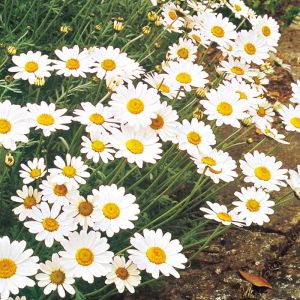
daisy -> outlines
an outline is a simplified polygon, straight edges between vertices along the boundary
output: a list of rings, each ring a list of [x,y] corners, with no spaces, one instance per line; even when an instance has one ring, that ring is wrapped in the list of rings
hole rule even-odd
[[[115,155],[116,158],[125,157],[129,163],[136,163],[141,169],[143,166],[144,162],[155,164],[157,160],[161,158],[162,149],[161,148],[162,144],[158,143],[159,139],[155,133],[148,128],[142,130],[134,131],[130,126],[126,125],[121,127],[121,131],[119,130],[115,130],[111,138],[112,144],[117,151]]]
[[[89,132],[94,131],[107,132],[111,132],[113,128],[120,127],[116,123],[113,113],[110,107],[106,107],[99,103],[95,105],[89,102],[82,102],[81,105],[82,109],[75,109],[74,114],[78,116],[73,117],[73,120],[78,122],[86,126],[86,131]]]
[[[21,164],[21,168],[24,170],[19,170],[20,176],[22,179],[23,177],[23,182],[24,184],[28,184],[42,177],[46,174],[46,167],[45,163],[44,158],[34,158],[33,161],[27,161],[27,164]]]
[[[290,101],[297,104],[300,104],[300,80],[296,80],[298,81],[295,83],[291,83],[292,90],[293,94],[292,92],[292,99],[291,97]]]
[[[28,104],[27,106],[32,118],[31,127],[35,127],[35,129],[41,129],[46,137],[50,136],[52,132],[54,132],[57,130],[67,130],[70,128],[65,124],[71,124],[72,117],[63,115],[67,112],[67,109],[56,109],[56,105],[53,103],[48,104],[42,100],[41,104]]]
[[[94,163],[98,163],[100,160],[105,163],[109,163],[109,160],[114,160],[113,153],[114,155],[115,151],[112,147],[111,143],[110,142],[110,135],[106,132],[92,131],[89,138],[85,136],[82,136],[82,138],[83,142],[81,143],[82,147],[81,149],[81,153],[85,153],[88,159],[92,159]]]
[[[146,272],[150,274],[156,279],[158,278],[160,272],[166,276],[172,275],[177,278],[181,277],[175,268],[183,269],[185,268],[184,263],[186,263],[187,259],[184,254],[180,253],[183,248],[178,239],[171,240],[171,233],[168,232],[164,234],[161,229],[153,230],[143,229],[143,235],[136,233],[134,235],[130,240],[131,245],[136,249],[128,249],[129,259],[136,264],[139,270],[146,270]]]
[[[229,225],[233,224],[240,227],[243,226],[242,221],[239,217],[238,214],[233,211],[228,211],[227,207],[225,205],[221,205],[217,203],[211,203],[210,201],[206,201],[206,203],[210,208],[210,209],[203,207],[199,209],[207,214],[204,215],[205,218],[219,222],[226,226]]]
[[[38,207],[34,206],[31,210],[29,217],[31,220],[24,223],[24,226],[28,228],[30,233],[36,234],[35,239],[38,241],[45,241],[46,247],[51,247],[55,241],[61,242],[64,238],[64,236],[68,236],[70,232],[76,230],[77,226],[72,225],[73,220],[70,218],[66,218],[65,214],[59,214],[61,209],[57,206],[54,206],[50,209],[49,205],[45,202],[42,202]]]
[[[32,256],[34,250],[30,249],[25,250],[26,245],[26,241],[10,241],[9,237],[5,236],[0,238],[0,296],[2,300],[8,299],[10,293],[15,295],[19,293],[19,289],[25,288],[26,286],[33,287],[36,283],[29,277],[35,275],[38,270],[38,262],[39,258],[36,256]]]
[[[251,63],[252,62],[258,65],[263,64],[264,60],[268,58],[269,56],[268,52],[270,49],[265,42],[263,38],[258,36],[254,30],[248,31],[242,30],[239,34],[236,40],[236,47],[234,53],[234,55],[240,58],[247,63]]]
[[[282,133],[281,135],[276,128],[272,128],[272,125],[269,123],[264,123],[266,124],[262,124],[262,126],[258,126],[257,129],[258,132],[263,134],[268,137],[280,143],[285,144],[289,144],[289,142],[285,141],[285,137]]]
[[[241,126],[239,121],[247,117],[248,115],[245,111],[248,109],[249,105],[246,100],[240,100],[240,95],[234,91],[228,88],[218,88],[218,90],[210,90],[210,92],[206,94],[207,100],[201,100],[200,102],[205,109],[204,114],[208,115],[208,120],[216,120],[216,125],[219,126],[226,125],[230,125],[237,128]]]
[[[182,31],[181,27],[182,27],[184,23],[184,19],[182,16],[182,9],[178,6],[171,2],[164,5],[163,5],[162,9],[163,25],[166,30],[170,32],[180,32]]]
[[[257,127],[265,127],[267,123],[271,123],[273,122],[273,118],[275,115],[275,111],[274,113],[273,107],[267,100],[263,100],[261,103],[256,105],[250,106],[248,111],[253,123],[255,123]]]
[[[216,144],[215,136],[212,130],[210,125],[205,125],[205,122],[199,121],[195,118],[193,118],[190,123],[188,120],[183,120],[181,125],[178,129],[177,137],[179,145],[179,149],[184,151],[185,149],[189,155],[196,155],[199,153],[210,151],[211,147]]]
[[[233,211],[236,213],[238,213],[240,218],[246,222],[246,226],[250,226],[252,223],[257,224],[261,226],[263,223],[271,221],[267,215],[273,214],[274,210],[269,207],[275,206],[275,202],[269,200],[270,196],[269,194],[265,192],[261,189],[257,189],[254,187],[250,187],[246,188],[242,187],[240,192],[236,192],[233,194],[241,200],[239,201],[233,201],[233,205],[237,206]]]
[[[70,154],[66,154],[66,162],[59,156],[55,157],[54,165],[58,168],[53,168],[49,169],[49,173],[54,177],[58,184],[65,184],[68,186],[73,186],[76,190],[80,184],[86,184],[86,180],[83,178],[87,178],[91,175],[86,171],[88,168],[88,166],[84,164],[81,157],[73,157],[72,158]]]
[[[238,176],[237,172],[235,170],[237,167],[236,163],[227,152],[220,150],[213,149],[210,152],[192,157],[192,161],[193,160],[197,167],[197,172],[202,175],[205,170],[205,175],[211,178],[216,185],[221,180],[225,182],[230,182],[234,180],[234,178]]]
[[[123,124],[127,124],[131,126],[136,130],[138,130],[141,128],[149,126],[151,123],[151,119],[156,117],[156,112],[161,108],[160,97],[156,90],[152,88],[148,88],[146,84],[139,82],[135,88],[130,82],[127,87],[121,85],[116,91],[116,93],[112,94],[110,104],[116,120],[117,120]]]
[[[242,17],[248,17],[248,13],[249,9],[244,3],[242,0],[229,0],[229,1],[227,4],[227,5],[231,10],[234,14],[236,18],[240,19]]]
[[[26,134],[28,134],[30,130],[30,126],[29,124],[30,120],[30,116],[26,108],[16,105],[12,104],[9,100],[5,100],[4,102],[0,103],[0,144],[2,144],[4,148],[8,149],[13,151],[16,150],[16,142],[20,142],[27,143],[28,141]]]
[[[135,264],[133,264],[131,260],[126,261],[123,256],[115,256],[111,264],[111,270],[106,276],[105,284],[110,284],[114,283],[119,293],[123,293],[126,287],[129,292],[134,293],[135,291],[134,287],[136,287],[140,284],[141,280],[140,272]]]
[[[69,205],[69,203],[80,197],[78,190],[73,187],[74,186],[69,186],[65,183],[58,184],[57,180],[56,180],[55,176],[47,176],[46,180],[43,180],[39,187],[41,191],[42,199],[43,201],[47,201],[50,204],[52,204],[61,208],[62,206]]]
[[[60,298],[65,298],[66,292],[72,295],[75,295],[75,290],[72,285],[75,283],[75,280],[66,269],[62,266],[61,259],[56,252],[52,256],[51,260],[48,260],[44,263],[40,263],[40,269],[42,272],[37,274],[35,277],[38,282],[37,283],[39,287],[44,288],[44,295],[48,295],[52,292],[57,290],[58,294]]]
[[[84,49],[81,53],[78,45],[76,45],[71,48],[67,48],[65,45],[61,50],[55,49],[55,53],[59,60],[52,60],[53,64],[53,68],[58,75],[63,75],[67,77],[71,76],[76,77],[82,77],[86,78],[86,73],[90,73],[93,62],[91,58],[87,49]]]
[[[240,160],[240,166],[244,175],[245,175],[244,181],[248,183],[253,183],[257,188],[261,188],[265,189],[269,191],[279,191],[281,186],[286,186],[285,182],[284,182],[287,178],[287,169],[280,169],[282,165],[281,161],[276,162],[276,158],[273,156],[268,156],[263,153],[259,153],[258,151],[254,151],[254,154],[248,153],[244,155],[245,160]]]
[[[40,51],[35,52],[29,51],[26,54],[22,52],[19,56],[15,55],[12,58],[13,63],[16,65],[8,69],[9,72],[17,73],[12,76],[16,79],[28,80],[29,84],[34,84],[36,79],[39,78],[50,77],[51,75],[50,71],[52,71],[52,67],[50,66],[51,60],[48,59],[48,55],[42,55]]]
[[[93,190],[93,196],[96,202],[100,208],[100,214],[92,216],[95,222],[94,230],[100,229],[101,231],[106,232],[107,237],[112,237],[116,233],[117,233],[122,229],[133,229],[134,225],[132,221],[136,221],[138,219],[139,209],[139,205],[135,203],[136,199],[135,195],[129,194],[125,194],[125,190],[124,186],[119,188],[114,184],[110,186],[100,186],[98,190]]]
[[[182,59],[194,62],[197,56],[197,47],[193,44],[191,40],[188,40],[181,37],[178,42],[169,47],[169,59],[173,60]]]
[[[204,87],[206,83],[208,83],[207,79],[208,75],[204,70],[203,72],[203,66],[197,65],[185,60],[181,60],[177,62],[171,61],[167,64],[163,65],[163,69],[177,86],[181,87],[188,92],[191,91],[191,87],[197,87],[195,88]]]
[[[15,298],[10,297],[6,300],[26,300],[26,297],[25,296],[21,296],[21,297],[18,296]]]
[[[59,254],[62,258],[61,260],[63,267],[70,271],[70,275],[76,278],[81,278],[91,284],[94,282],[94,277],[98,277],[105,276],[110,270],[110,264],[114,254],[108,250],[110,246],[107,242],[107,238],[103,238],[99,232],[91,231],[87,232],[82,230],[80,233],[76,232],[70,233],[67,239],[63,240],[61,243],[65,251],[60,251]]]
[[[251,69],[250,73],[249,75],[251,76],[249,81],[250,81],[252,86],[258,90],[261,94],[264,94],[267,90],[264,86],[269,84],[269,79],[268,79],[266,74],[257,69]]]
[[[299,133],[300,133],[300,105],[298,105],[294,107],[291,105],[290,105],[287,107],[283,105],[281,109],[279,111],[280,116],[282,120],[285,125],[285,129],[288,131],[295,131]]]
[[[203,33],[201,30],[198,30],[194,29],[188,33],[188,36],[192,41],[195,45],[201,45],[206,48],[210,45],[211,42],[210,41]]]
[[[289,180],[288,178],[287,182],[294,191],[298,197],[299,199],[300,197],[300,165],[297,166],[297,171],[293,170],[289,170]]]
[[[38,191],[37,189],[33,189],[33,187],[24,185],[21,190],[17,190],[16,192],[17,196],[12,196],[11,199],[13,201],[21,204],[13,209],[14,214],[17,215],[20,221],[24,221],[30,214],[31,211],[34,206],[38,207],[41,200],[41,195]]]

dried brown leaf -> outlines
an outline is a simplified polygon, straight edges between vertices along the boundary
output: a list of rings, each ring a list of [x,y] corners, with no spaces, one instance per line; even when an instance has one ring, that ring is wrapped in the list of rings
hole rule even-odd
[[[240,275],[249,282],[258,287],[266,287],[272,289],[272,286],[267,280],[260,276],[248,273],[241,270],[239,270]]]

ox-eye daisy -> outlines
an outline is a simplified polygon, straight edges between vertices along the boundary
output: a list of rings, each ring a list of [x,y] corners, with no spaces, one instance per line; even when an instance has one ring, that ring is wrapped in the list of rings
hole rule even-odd
[[[267,123],[272,123],[273,121],[273,117],[275,116],[275,112],[273,111],[273,107],[267,100],[263,100],[260,104],[250,106],[248,111],[253,123],[255,123],[257,127],[265,127]]]
[[[241,19],[239,18],[243,17],[247,18],[248,16],[249,9],[244,3],[242,0],[229,0],[229,1],[227,4],[227,5],[231,10],[234,14],[236,18]]]
[[[28,184],[42,177],[46,174],[46,167],[45,163],[44,158],[34,158],[33,161],[27,161],[27,164],[21,164],[21,166],[22,170],[19,170],[20,176],[22,179],[23,177],[23,182],[24,184]]]
[[[184,22],[184,18],[182,17],[182,13],[184,12],[180,7],[180,6],[173,4],[175,3],[170,2],[165,4],[162,9],[163,24],[167,31],[181,32],[182,31],[181,27],[183,26]]]
[[[300,165],[297,166],[297,171],[293,170],[289,170],[289,179],[287,181],[290,186],[294,191],[298,197],[299,199],[300,197]]]
[[[240,164],[243,174],[247,177],[243,180],[248,183],[252,183],[258,188],[262,188],[272,192],[274,190],[279,191],[281,186],[286,186],[285,180],[287,179],[287,169],[281,169],[282,164],[281,160],[276,162],[276,158],[273,156],[268,156],[263,153],[259,153],[258,151],[254,151],[254,154],[248,153],[244,156],[245,160],[240,160]]]
[[[95,223],[94,229],[96,230],[100,229],[101,231],[106,232],[107,237],[112,237],[116,233],[117,233],[122,229],[133,229],[134,225],[132,221],[137,221],[139,212],[140,212],[138,204],[135,203],[136,199],[134,195],[130,194],[125,194],[125,190],[124,186],[119,188],[114,184],[110,186],[100,186],[98,190],[93,190],[94,199],[100,209],[99,214],[93,216]]]
[[[28,104],[27,106],[29,111],[31,115],[31,127],[35,127],[35,129],[42,129],[44,136],[48,137],[53,132],[57,130],[67,130],[70,128],[65,125],[71,123],[72,117],[63,115],[68,111],[65,108],[61,109],[56,109],[56,105],[53,103],[48,104],[42,100],[41,104]]]
[[[187,259],[181,252],[183,248],[178,239],[171,240],[171,233],[168,232],[164,234],[161,229],[153,230],[143,229],[143,235],[136,233],[134,235],[130,240],[131,245],[136,249],[128,249],[129,259],[135,263],[140,270],[145,270],[149,273],[156,279],[158,278],[160,272],[166,276],[172,275],[177,278],[181,277],[175,268],[183,269],[185,268],[184,263],[186,263]]]
[[[132,293],[136,292],[135,291],[134,287],[136,287],[140,284],[141,280],[140,272],[135,264],[131,260],[127,260],[127,263],[123,256],[115,256],[111,264],[111,271],[106,275],[106,279],[105,283],[108,284],[114,283],[119,293],[124,293],[125,288]]]
[[[110,246],[107,242],[107,238],[103,238],[99,232],[91,231],[87,232],[82,230],[80,233],[76,232],[70,233],[67,239],[61,242],[61,243],[65,251],[60,251],[59,254],[62,258],[61,260],[64,267],[69,270],[72,275],[77,278],[81,278],[91,284],[94,282],[94,277],[98,277],[105,276],[110,270],[110,264],[114,253],[108,250]]]
[[[15,295],[19,293],[19,289],[25,288],[26,286],[33,287],[36,283],[29,277],[36,274],[39,267],[38,262],[39,258],[36,256],[32,256],[34,250],[30,249],[25,250],[26,245],[26,241],[15,241],[11,242],[7,236],[0,237],[0,296],[1,300],[5,300],[8,299],[10,293]]]
[[[289,100],[294,103],[300,104],[300,80],[297,80],[297,82],[291,84],[293,94],[292,92],[292,98]]]
[[[262,124],[262,126],[258,126],[257,128],[257,132],[263,134],[268,137],[280,143],[285,144],[289,144],[289,142],[285,141],[285,137],[282,133],[281,135],[276,128],[272,128],[272,124],[270,123],[264,123],[266,124]]]
[[[62,266],[61,259],[56,252],[52,256],[51,260],[48,260],[44,263],[40,263],[40,267],[41,273],[39,273],[35,276],[39,287],[44,288],[44,294],[47,295],[56,290],[57,290],[59,297],[63,298],[66,296],[66,292],[72,295],[75,295],[75,290],[72,285],[75,283],[75,279],[71,276],[69,271]]]
[[[283,122],[287,131],[295,131],[299,133],[300,133],[300,104],[294,107],[291,105],[287,106],[289,107],[283,106],[279,111],[280,115]]]
[[[188,33],[188,37],[192,40],[195,45],[201,45],[205,47],[206,49],[209,46],[210,42],[208,38],[203,34],[203,31],[194,29]]]
[[[270,221],[268,215],[274,213],[273,209],[269,208],[275,205],[275,202],[269,200],[270,196],[269,194],[265,192],[261,189],[257,189],[254,187],[250,187],[246,188],[242,187],[240,192],[236,192],[233,194],[241,200],[232,202],[236,207],[233,211],[239,214],[238,216],[245,221],[247,227],[254,223],[259,225],[263,225],[263,223]]]
[[[18,217],[20,221],[24,221],[29,215],[33,206],[38,206],[41,200],[41,195],[38,191],[37,189],[33,189],[33,187],[24,185],[21,190],[16,190],[17,196],[13,196],[12,195],[11,200],[18,203],[22,203],[17,207],[13,209],[13,211]]]
[[[169,59],[173,60],[182,59],[190,61],[195,61],[195,60],[197,56],[197,46],[194,45],[191,40],[183,39],[185,38],[180,38],[178,42],[169,47]]]

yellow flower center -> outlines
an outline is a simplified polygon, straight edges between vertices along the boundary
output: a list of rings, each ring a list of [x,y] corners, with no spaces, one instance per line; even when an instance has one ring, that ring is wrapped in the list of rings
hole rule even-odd
[[[37,178],[41,176],[41,170],[39,169],[32,169],[30,172],[30,177],[35,178]]]
[[[34,61],[30,61],[26,63],[25,66],[25,71],[31,73],[33,73],[38,70],[39,65],[35,62]]]
[[[75,168],[71,166],[65,166],[62,170],[62,174],[65,176],[69,178],[73,178],[76,174],[77,173]]]
[[[42,222],[42,226],[43,224],[44,229],[50,232],[56,231],[59,227],[59,223],[54,219],[50,217],[47,218],[45,218]]]
[[[246,53],[250,55],[254,55],[256,52],[256,48],[254,44],[250,43],[246,43],[244,46],[244,49]]]
[[[80,64],[79,60],[72,58],[70,60],[69,58],[66,62],[66,67],[71,70],[75,70],[79,68],[80,68]]]
[[[42,114],[38,116],[37,121],[40,124],[45,126],[49,126],[54,124],[55,120],[52,115],[48,114]]]
[[[98,140],[94,140],[92,143],[92,148],[94,151],[100,153],[98,152],[103,152],[105,149],[105,145],[102,141]]]
[[[176,76],[176,80],[181,83],[184,84],[188,84],[192,82],[192,78],[190,74],[183,72],[181,73],[180,73]]]
[[[215,166],[216,164],[216,162],[213,158],[209,157],[204,157],[200,160],[207,165],[211,166]]]
[[[233,112],[233,110],[232,105],[226,102],[220,102],[217,107],[217,111],[222,115],[224,116],[228,116],[232,114]]]
[[[247,95],[245,95],[247,94],[241,91],[236,91],[236,93],[238,93],[240,97],[240,100],[243,100],[248,99]]]
[[[96,113],[91,115],[90,114],[89,120],[93,123],[97,125],[102,125],[105,121],[104,117],[100,114]]]
[[[192,131],[187,134],[187,138],[190,143],[194,145],[199,145],[201,142],[201,137],[197,132],[193,131]]]
[[[267,37],[271,35],[271,31],[270,27],[265,25],[266,26],[262,26],[261,30],[263,35]]]
[[[31,196],[29,196],[25,198],[23,202],[23,204],[26,209],[30,209],[37,204],[37,203],[35,198]]]
[[[102,61],[101,66],[104,70],[109,71],[111,71],[115,69],[116,67],[116,63],[112,60],[110,59],[106,59]]]
[[[52,271],[52,273],[50,275],[50,281],[55,284],[58,285],[60,285],[64,283],[66,277],[64,272],[60,270],[54,270],[56,271]]]
[[[217,217],[221,220],[223,221],[230,222],[232,221],[232,217],[227,213],[221,212],[222,213],[217,213]]]
[[[15,274],[17,270],[17,266],[15,262],[12,260],[8,258],[1,258],[0,261],[0,278],[2,279],[6,279],[11,277]]]
[[[247,209],[252,212],[256,212],[259,211],[260,207],[260,203],[257,200],[253,199],[249,199],[248,201],[247,199],[246,205]]]
[[[161,129],[164,125],[164,119],[159,115],[157,115],[157,118],[153,119],[152,118],[152,122],[150,126],[152,129],[157,130]]]
[[[67,192],[68,194],[68,190],[66,186],[67,185],[61,184],[63,185],[58,185],[56,184],[53,189],[54,194],[58,196],[66,196]]]
[[[234,8],[237,12],[240,12],[242,10],[241,6],[240,6],[236,4],[235,3]]]
[[[151,247],[146,251],[146,255],[150,262],[154,263],[155,264],[162,264],[166,262],[166,254],[164,250],[159,247]]]
[[[256,177],[261,180],[265,181],[269,181],[271,178],[271,173],[268,168],[264,167],[265,166],[262,166],[255,168],[254,172]]]
[[[131,139],[126,142],[126,147],[131,153],[135,154],[139,154],[143,153],[144,149],[144,145],[138,140],[134,139]]]
[[[201,37],[199,35],[193,34],[192,33],[192,38],[198,43],[202,42],[201,41]]]
[[[119,206],[114,203],[110,202],[109,202],[102,207],[102,211],[105,217],[109,219],[114,219],[120,216],[120,210]]]
[[[76,258],[77,263],[83,266],[87,266],[91,265],[94,261],[94,255],[92,251],[90,249],[86,248],[81,248],[77,250],[75,258]]]
[[[169,16],[172,20],[176,20],[178,17],[176,11],[172,10],[170,10],[168,14]]]
[[[244,75],[244,70],[241,68],[237,66],[235,66],[231,68],[231,72],[237,75]]]
[[[125,280],[129,277],[129,273],[126,268],[120,267],[115,271],[115,272],[117,276],[118,277],[123,280]]]
[[[290,121],[292,125],[299,129],[300,127],[300,118],[296,117],[295,117],[290,120]]]
[[[91,202],[86,201],[82,201],[82,203],[81,201],[78,207],[78,211],[80,215],[81,213],[81,215],[86,217],[87,216],[91,215],[94,209],[94,207]]]
[[[263,117],[267,116],[266,115],[266,109],[262,107],[259,107],[256,111],[258,116]]]
[[[0,134],[5,134],[11,131],[12,126],[10,122],[5,119],[0,119]]]
[[[169,93],[170,92],[170,88],[166,85],[162,84],[158,84],[157,87],[157,89],[164,93]]]
[[[213,26],[211,29],[211,33],[215,36],[219,38],[225,37],[224,36],[225,33],[222,27],[218,26]]]
[[[189,55],[189,50],[185,48],[182,48],[178,50],[177,53],[180,58],[187,59]]]
[[[144,104],[142,100],[138,98],[134,98],[130,100],[129,100],[127,104],[127,108],[130,113],[135,114],[139,114],[144,111]]]

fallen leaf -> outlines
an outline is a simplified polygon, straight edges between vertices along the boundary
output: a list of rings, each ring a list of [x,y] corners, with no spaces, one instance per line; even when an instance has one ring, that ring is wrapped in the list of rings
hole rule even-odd
[[[256,286],[261,287],[266,287],[272,289],[272,285],[265,279],[263,277],[252,274],[239,270],[240,275],[249,282]]]

